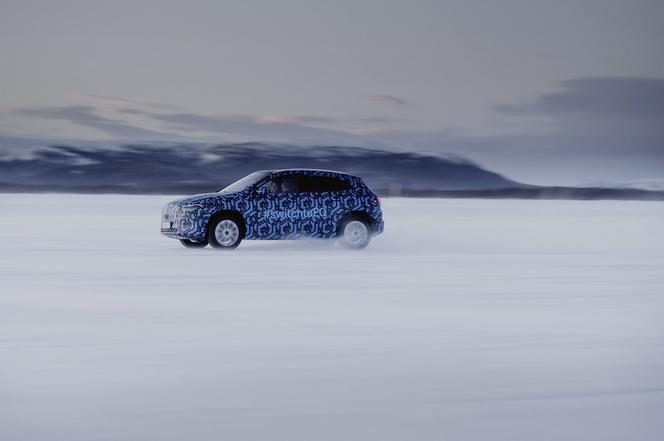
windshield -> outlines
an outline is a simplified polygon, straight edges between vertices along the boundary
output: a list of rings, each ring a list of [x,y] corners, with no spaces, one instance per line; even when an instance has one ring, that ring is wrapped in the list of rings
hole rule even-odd
[[[245,189],[259,181],[266,176],[270,174],[270,171],[259,171],[248,175],[238,180],[224,188],[218,191],[221,193],[234,193],[239,192]]]

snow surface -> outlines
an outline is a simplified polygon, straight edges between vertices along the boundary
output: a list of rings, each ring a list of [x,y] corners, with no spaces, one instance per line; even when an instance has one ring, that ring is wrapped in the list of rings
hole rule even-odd
[[[0,195],[0,439],[5,440],[547,440],[664,440],[664,204],[655,202],[509,201],[384,199],[386,232],[363,251],[347,251],[325,242],[244,242],[236,252],[188,249],[158,233],[161,207],[171,196],[89,196],[55,195]]]

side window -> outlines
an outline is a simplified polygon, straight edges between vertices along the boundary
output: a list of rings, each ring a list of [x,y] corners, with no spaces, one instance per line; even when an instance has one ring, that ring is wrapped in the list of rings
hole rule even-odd
[[[298,177],[295,175],[286,175],[280,178],[281,193],[298,193]]]
[[[267,181],[262,185],[262,187],[267,189],[268,193],[273,195],[280,194],[281,192],[281,188],[278,179],[273,177]]]
[[[273,177],[261,185],[261,187],[267,189],[268,194],[277,195],[287,193],[298,193],[298,177],[295,175],[285,175],[283,176],[279,176]]]
[[[326,176],[304,175],[300,177],[300,187],[299,189],[300,193],[309,192],[315,193],[330,192],[336,192],[346,190],[350,188],[349,182],[338,178]]]

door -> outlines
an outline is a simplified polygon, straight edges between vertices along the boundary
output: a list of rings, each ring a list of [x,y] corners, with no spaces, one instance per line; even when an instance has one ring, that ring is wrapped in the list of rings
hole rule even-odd
[[[349,188],[349,183],[335,176],[312,174],[302,174],[299,183],[299,201],[300,209],[305,218],[301,224],[302,233],[309,237],[328,238],[336,235],[337,223],[340,216],[340,204],[341,192]]]
[[[279,239],[292,237],[297,234],[298,190],[298,180],[296,174],[283,174],[281,175],[275,175],[262,184],[258,191],[261,200],[258,204],[258,208],[256,223],[256,239]]]

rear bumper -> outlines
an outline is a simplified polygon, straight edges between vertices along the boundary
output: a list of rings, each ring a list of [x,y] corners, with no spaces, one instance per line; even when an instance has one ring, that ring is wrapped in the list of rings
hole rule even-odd
[[[375,221],[373,234],[375,235],[382,234],[384,231],[384,222],[382,219],[377,222],[376,223]]]

